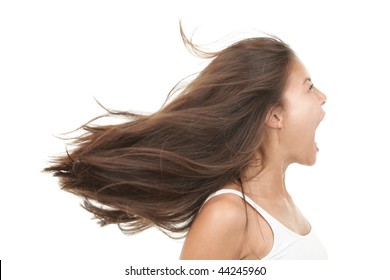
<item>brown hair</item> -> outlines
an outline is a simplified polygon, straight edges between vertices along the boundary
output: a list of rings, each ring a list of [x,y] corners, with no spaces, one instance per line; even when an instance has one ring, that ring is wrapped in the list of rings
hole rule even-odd
[[[124,232],[135,233],[155,225],[168,234],[186,232],[207,197],[214,192],[230,183],[234,182],[242,186],[243,172],[262,148],[263,130],[266,114],[273,107],[283,105],[283,93],[289,74],[289,68],[294,56],[293,51],[279,39],[272,37],[258,37],[241,40],[220,51],[213,53],[203,51],[187,39],[180,28],[184,44],[195,53],[212,59],[206,68],[201,71],[195,79],[182,89],[177,85],[172,92],[180,90],[180,94],[172,101],[153,114],[143,115],[126,112],[108,111],[110,116],[119,115],[128,119],[123,123],[112,125],[97,125],[90,122],[79,128],[85,133],[73,139],[74,148],[65,155],[56,158],[44,171],[50,172],[59,177],[61,188],[84,198],[83,207],[94,214],[100,221],[101,225],[117,223]]]

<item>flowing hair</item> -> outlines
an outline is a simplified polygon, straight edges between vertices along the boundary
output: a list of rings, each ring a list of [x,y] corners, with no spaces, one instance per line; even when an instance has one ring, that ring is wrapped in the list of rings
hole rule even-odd
[[[177,96],[155,113],[147,115],[107,110],[109,116],[119,115],[127,119],[121,123],[110,125],[97,125],[92,121],[80,127],[82,134],[72,138],[73,148],[64,155],[54,158],[44,170],[58,177],[61,188],[83,198],[82,206],[100,220],[100,225],[117,224],[126,233],[133,234],[155,226],[173,238],[174,233],[186,233],[207,197],[230,183],[236,183],[242,188],[242,182],[245,170],[258,154],[262,154],[264,134],[264,121],[269,110],[278,106],[283,107],[283,94],[294,55],[293,51],[284,42],[274,37],[255,37],[238,41],[222,50],[213,53],[204,51],[185,36],[180,25],[181,36],[186,47],[199,56],[211,58],[210,62],[187,86],[180,88],[180,82],[172,91],[180,91]]]

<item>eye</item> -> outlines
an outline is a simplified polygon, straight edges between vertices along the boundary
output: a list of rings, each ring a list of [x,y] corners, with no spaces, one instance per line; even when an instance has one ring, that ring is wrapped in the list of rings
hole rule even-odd
[[[315,84],[311,83],[309,89],[309,91],[312,91],[314,89],[314,85]]]

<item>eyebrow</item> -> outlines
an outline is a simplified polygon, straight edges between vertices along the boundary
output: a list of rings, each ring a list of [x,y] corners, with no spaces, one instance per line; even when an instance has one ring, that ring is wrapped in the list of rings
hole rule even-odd
[[[308,77],[304,80],[303,84],[304,84],[308,81],[311,82],[311,78],[309,77]]]

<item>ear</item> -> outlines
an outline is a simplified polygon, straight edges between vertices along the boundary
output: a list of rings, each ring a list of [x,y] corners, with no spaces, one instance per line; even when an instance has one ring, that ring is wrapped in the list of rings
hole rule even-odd
[[[278,106],[273,108],[268,111],[265,122],[265,125],[271,128],[274,128],[279,129],[283,127],[283,116],[282,112],[283,112],[282,108]]]

